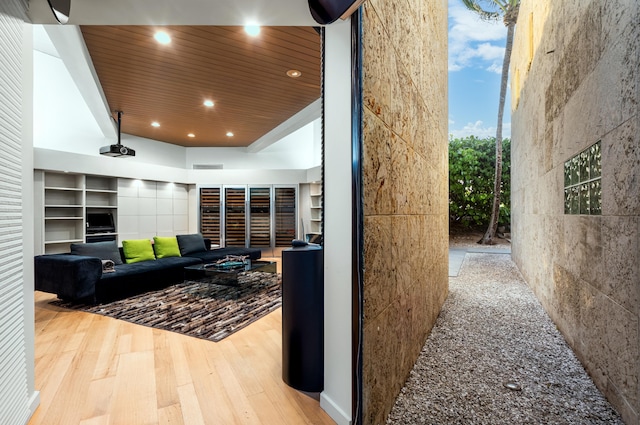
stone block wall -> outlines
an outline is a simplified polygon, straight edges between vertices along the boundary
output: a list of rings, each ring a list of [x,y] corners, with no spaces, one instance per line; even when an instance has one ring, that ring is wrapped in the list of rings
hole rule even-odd
[[[640,424],[640,345],[639,341],[640,293],[640,117],[638,109],[640,98],[640,3],[634,0],[599,1],[595,0],[522,0],[512,59],[512,217],[513,257],[529,284],[597,385],[629,424]],[[601,215],[565,214],[564,163],[599,140],[602,152]]]
[[[400,390],[404,384],[435,321],[448,292],[448,250],[447,27],[447,2],[443,0],[432,1],[406,0],[395,1],[369,0],[364,5],[363,19],[364,147],[363,171],[364,181],[364,364],[363,383],[364,395],[363,418],[365,424],[383,424]]]

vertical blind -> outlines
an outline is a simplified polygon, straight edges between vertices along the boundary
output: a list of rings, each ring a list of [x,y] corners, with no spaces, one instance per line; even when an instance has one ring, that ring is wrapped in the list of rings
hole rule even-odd
[[[22,174],[22,80],[23,19],[27,4],[21,0],[1,0],[0,5],[0,424],[25,424],[29,414],[28,405],[29,399],[27,377],[25,329],[23,305],[22,202],[21,184]]]

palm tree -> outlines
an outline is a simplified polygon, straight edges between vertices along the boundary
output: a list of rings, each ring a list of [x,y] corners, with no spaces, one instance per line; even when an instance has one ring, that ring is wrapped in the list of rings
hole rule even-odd
[[[481,19],[488,20],[498,20],[502,18],[504,24],[507,28],[507,35],[505,52],[503,61],[496,135],[495,177],[494,182],[494,193],[491,217],[488,227],[483,237],[478,243],[485,244],[492,244],[497,230],[500,210],[500,201],[502,166],[502,133],[504,109],[509,69],[510,60],[512,49],[514,32],[519,10],[520,0],[462,0],[463,4],[469,9],[477,13]]]

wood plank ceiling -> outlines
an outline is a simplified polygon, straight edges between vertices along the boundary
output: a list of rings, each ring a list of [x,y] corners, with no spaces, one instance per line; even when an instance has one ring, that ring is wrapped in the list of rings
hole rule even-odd
[[[232,147],[247,146],[320,97],[320,36],[312,27],[263,27],[257,37],[250,37],[242,27],[202,26],[82,26],[81,30],[110,109],[123,111],[122,122],[122,133],[190,147]],[[170,44],[162,45],[153,38],[157,30],[165,31],[171,38]],[[287,70],[297,69],[303,74],[297,78],[287,77]],[[204,100],[214,101],[214,107],[204,107]],[[160,123],[159,127],[150,126],[153,121]]]

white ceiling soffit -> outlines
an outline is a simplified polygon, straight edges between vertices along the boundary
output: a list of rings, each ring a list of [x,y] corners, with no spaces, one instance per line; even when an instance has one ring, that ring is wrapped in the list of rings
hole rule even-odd
[[[261,137],[246,148],[247,152],[252,153],[257,153],[277,142],[292,133],[307,125],[320,117],[321,113],[322,99],[318,99],[306,107],[284,122],[276,127],[268,133]]]
[[[43,26],[46,32],[73,80],[78,88],[92,114],[105,137],[109,139],[115,139],[118,134],[106,99],[81,33],[79,27],[71,25],[57,25],[47,25]]]
[[[309,13],[308,0],[72,0],[68,25],[240,25],[244,25],[250,22],[267,26],[319,26]],[[29,0],[29,16],[33,23],[48,24],[57,24],[47,0]]]

